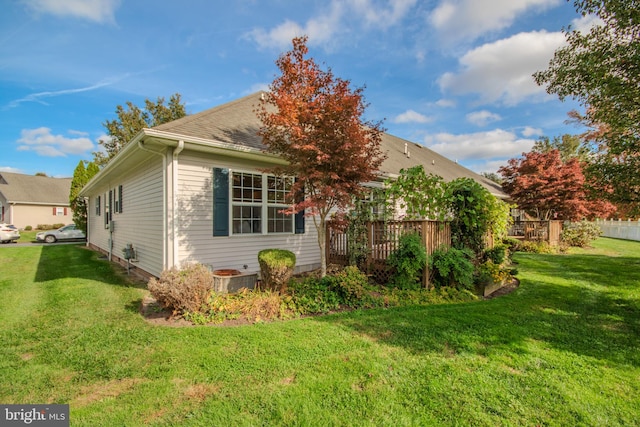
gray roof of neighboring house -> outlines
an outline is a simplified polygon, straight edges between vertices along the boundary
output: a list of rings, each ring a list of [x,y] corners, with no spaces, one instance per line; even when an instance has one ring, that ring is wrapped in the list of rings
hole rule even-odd
[[[254,110],[259,104],[261,91],[222,105],[154,127],[154,129],[169,132],[174,134],[218,141],[266,151],[266,149],[257,133],[261,123]],[[381,146],[382,151],[387,153],[387,159],[382,163],[381,172],[389,174],[399,174],[401,169],[407,169],[422,163],[427,173],[432,173],[441,177],[447,181],[462,177],[472,178],[481,184],[493,194],[503,198],[507,196],[498,184],[454,162],[422,145],[385,133],[382,137]],[[406,143],[409,156],[404,153]]]
[[[0,192],[9,203],[37,204],[45,204],[63,206],[69,206],[69,197],[72,178],[55,178],[4,172],[0,172]]]

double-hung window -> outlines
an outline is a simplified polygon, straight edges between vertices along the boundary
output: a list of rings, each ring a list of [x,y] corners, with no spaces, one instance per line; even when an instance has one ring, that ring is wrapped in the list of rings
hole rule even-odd
[[[263,176],[260,174],[256,174],[241,172],[233,172],[232,177],[232,224],[233,234],[258,234],[262,233],[263,193]]]
[[[291,178],[285,177],[267,176],[267,207],[268,213],[267,217],[268,227],[268,233],[293,233],[293,216],[284,212],[290,206],[286,204],[285,198],[291,189],[293,181]]]

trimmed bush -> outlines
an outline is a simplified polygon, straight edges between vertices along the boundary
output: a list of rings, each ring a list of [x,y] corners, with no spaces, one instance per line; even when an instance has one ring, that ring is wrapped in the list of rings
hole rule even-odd
[[[30,231],[32,230],[32,226],[30,225],[26,225],[28,226],[25,226],[24,230],[26,231]]]
[[[206,309],[207,302],[213,285],[213,278],[212,274],[206,266],[197,263],[184,265],[182,269],[174,268],[162,272],[160,279],[152,278],[148,283],[148,289],[159,304],[166,308],[173,310],[174,314],[199,313]]]
[[[296,262],[296,258],[294,253],[290,251],[281,249],[266,249],[258,252],[258,261],[260,266],[262,285],[263,289],[268,289],[282,293],[286,291],[287,284],[293,274]]]
[[[572,223],[564,227],[561,236],[561,240],[570,246],[583,247],[587,247],[594,240],[602,235],[602,229],[596,224],[586,221],[581,221],[576,223]]]

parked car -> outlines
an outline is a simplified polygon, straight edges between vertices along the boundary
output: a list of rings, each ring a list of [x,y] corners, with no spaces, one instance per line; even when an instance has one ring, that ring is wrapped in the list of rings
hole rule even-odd
[[[81,230],[76,228],[75,224],[71,224],[62,227],[56,230],[51,230],[40,232],[36,234],[36,241],[43,241],[47,243],[53,243],[60,240],[82,240],[86,239],[85,233]]]
[[[14,225],[8,224],[2,223],[4,224],[0,224],[0,243],[10,243],[11,241],[15,241],[20,238],[20,234],[18,229]]]

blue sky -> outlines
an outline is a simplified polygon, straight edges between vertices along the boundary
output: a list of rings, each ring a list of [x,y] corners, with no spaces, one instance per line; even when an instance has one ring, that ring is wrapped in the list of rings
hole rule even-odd
[[[561,29],[569,25],[579,28],[590,24],[589,18],[581,18],[566,0],[317,0],[238,0],[230,1],[208,0],[11,0],[4,2],[0,22],[0,171],[34,174],[40,171],[55,177],[70,176],[80,160],[90,160],[105,132],[102,122],[115,118],[115,106],[130,101],[142,107],[145,98],[154,99],[180,92],[189,113],[196,113],[267,87],[278,72],[274,60],[291,47],[291,37],[308,34],[310,56],[339,77],[350,80],[354,86],[366,86],[367,120],[382,120],[389,133],[420,143],[478,172],[493,172],[509,159],[529,150],[537,138],[580,131],[566,122],[567,112],[580,106],[572,101],[561,102],[533,83],[531,73],[544,68],[564,39]]]

